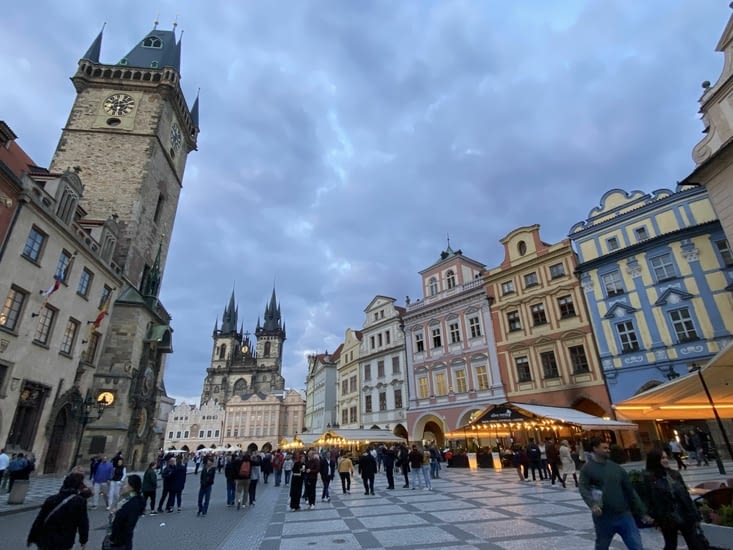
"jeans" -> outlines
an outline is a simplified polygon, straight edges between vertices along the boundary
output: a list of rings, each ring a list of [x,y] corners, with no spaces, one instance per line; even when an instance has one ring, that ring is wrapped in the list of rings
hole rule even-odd
[[[422,468],[421,468],[424,480],[425,486],[428,490],[432,490],[432,487],[430,479],[430,464],[423,464]]]
[[[292,470],[285,470],[285,482],[284,480],[285,485],[289,485],[292,473]]]
[[[362,474],[362,479],[365,491],[365,495],[368,494],[374,495],[374,481],[375,479],[374,474]]]
[[[119,500],[121,485],[121,481],[109,481],[108,504],[109,507],[114,507],[117,503],[118,498]]]
[[[200,488],[198,496],[198,513],[202,515],[206,515],[208,510],[212,487],[210,484],[209,486]]]
[[[249,491],[250,479],[241,479],[236,481],[236,498],[237,502],[241,504],[246,506],[249,496]]]
[[[275,482],[275,486],[279,486],[281,485],[282,475],[282,469],[278,469],[274,471]]]
[[[435,479],[439,479],[440,464],[438,460],[436,459],[431,459],[430,466],[430,468],[431,478]]]
[[[235,501],[236,485],[236,481],[232,479],[227,479],[226,482],[227,486],[226,490],[227,498],[227,505],[233,505]]]
[[[259,479],[250,479],[250,482],[248,490],[249,502],[250,506],[254,504],[256,500],[256,494],[257,486]]]
[[[341,480],[343,493],[350,492],[351,482],[351,477],[350,472],[338,472]]]
[[[629,550],[643,550],[641,538],[639,530],[632,515],[628,513],[626,514],[607,516],[594,516],[593,518],[596,535],[595,550],[608,550],[611,542],[615,534],[619,534]]]
[[[417,467],[411,467],[412,487],[414,489],[421,488],[422,484],[421,485],[420,479],[422,476],[422,470],[421,465]]]
[[[107,501],[108,500],[109,486],[108,482],[100,483],[93,483],[93,489],[92,506],[97,507],[100,494],[104,495],[105,506],[109,505]]]

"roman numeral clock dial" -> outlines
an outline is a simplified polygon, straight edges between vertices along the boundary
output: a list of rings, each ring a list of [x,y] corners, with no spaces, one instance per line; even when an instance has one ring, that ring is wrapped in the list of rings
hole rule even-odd
[[[135,105],[135,101],[131,96],[121,93],[110,95],[104,102],[103,107],[106,113],[117,116],[121,116],[129,114],[133,109]]]

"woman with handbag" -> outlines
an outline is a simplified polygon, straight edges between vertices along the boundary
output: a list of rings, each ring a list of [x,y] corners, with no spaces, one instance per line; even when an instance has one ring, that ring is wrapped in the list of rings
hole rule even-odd
[[[677,546],[678,532],[681,533],[687,545],[690,550],[703,550],[708,547],[698,533],[699,513],[695,505],[690,498],[688,489],[678,471],[670,469],[668,457],[665,451],[658,449],[652,449],[648,453],[640,496],[647,506],[649,515],[654,519],[656,524],[661,531],[665,542],[664,550],[675,550]]]
[[[64,480],[60,492],[48,498],[44,503],[30,530],[27,540],[28,547],[35,542],[39,550],[70,550],[74,545],[77,532],[79,536],[79,542],[82,550],[87,546],[89,530],[86,499],[78,493],[83,486],[84,475],[80,473],[71,473]]]
[[[134,474],[127,476],[125,484],[121,487],[121,500],[112,520],[109,533],[105,538],[102,550],[132,550],[133,533],[139,517],[144,514],[145,502],[141,496],[142,481],[139,475]]]

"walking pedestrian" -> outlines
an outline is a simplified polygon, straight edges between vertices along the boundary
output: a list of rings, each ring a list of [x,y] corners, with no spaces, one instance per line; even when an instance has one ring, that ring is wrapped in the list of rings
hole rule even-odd
[[[163,488],[161,497],[158,504],[157,513],[163,513],[163,503],[167,501],[172,492],[173,476],[176,464],[175,458],[171,457],[162,471],[161,475],[163,482]]]
[[[156,495],[158,483],[158,479],[156,469],[156,462],[151,462],[148,467],[143,476],[142,483],[143,513],[146,507],[148,499],[150,502],[150,515],[156,515],[157,513],[155,508],[156,500]]]
[[[576,487],[578,487],[578,481],[576,471],[576,464],[571,451],[568,440],[563,440],[558,451],[561,465],[560,466],[562,477],[563,486],[566,487],[566,484],[568,475],[572,475]]]
[[[244,451],[237,459],[235,462],[235,467],[237,472],[236,483],[236,506],[238,511],[243,506],[247,506],[249,495],[249,488],[251,473],[251,460],[248,452]]]
[[[427,490],[432,490],[431,477],[430,479],[431,459],[431,455],[429,449],[424,449],[422,453],[423,457],[422,467],[421,467],[423,478],[424,483]]]
[[[579,488],[580,494],[592,513],[596,536],[595,550],[607,550],[615,534],[619,534],[629,550],[643,550],[640,533],[634,518],[640,518],[643,523],[650,524],[654,521],[648,516],[644,505],[632,486],[627,471],[609,459],[610,453],[609,444],[597,437],[592,437],[589,442],[591,450],[591,456],[581,470]]]
[[[114,460],[113,461],[113,470],[109,485],[108,502],[107,511],[113,511],[121,494],[121,489],[127,475],[127,471],[121,456]]]
[[[560,473],[561,461],[560,462],[559,448],[557,447],[553,438],[547,438],[545,444],[545,449],[547,466],[552,485],[555,485],[557,479],[565,489],[565,482]]]
[[[267,484],[269,480],[269,476],[273,473],[272,458],[272,454],[268,451],[261,456],[261,470],[263,483]]]
[[[231,507],[234,506],[236,493],[236,479],[238,472],[236,462],[236,456],[230,456],[224,469],[226,484],[226,497],[227,507]]]
[[[440,453],[435,444],[434,444],[429,445],[428,449],[430,453],[430,473],[432,479],[439,479],[440,463]]]
[[[305,465],[302,453],[296,453],[293,462],[290,489],[290,500],[289,507],[290,511],[296,511],[300,509],[301,498]]]
[[[678,470],[687,469],[686,465],[682,459],[682,448],[680,444],[673,435],[668,442],[668,447],[672,456],[675,460],[677,464]]]
[[[258,483],[262,476],[262,459],[258,452],[254,452],[251,456],[251,467],[250,480],[248,490],[249,505],[254,507],[256,499],[256,492]]]
[[[387,490],[394,490],[394,475],[395,463],[396,455],[394,446],[390,446],[385,448],[382,456],[383,464],[387,482]]]
[[[93,486],[92,509],[96,509],[98,505],[99,497],[101,494],[104,498],[104,507],[109,509],[110,503],[108,496],[109,492],[109,482],[111,481],[113,473],[113,465],[108,461],[107,456],[103,456],[96,469],[93,478]]]
[[[310,510],[315,508],[316,493],[316,486],[318,477],[320,470],[320,460],[316,451],[312,449],[309,453],[309,457],[306,463],[305,476],[305,496]]]
[[[287,453],[284,458],[283,465],[284,476],[285,476],[284,483],[285,487],[289,485],[292,473],[294,462],[293,457],[291,453]]]
[[[350,494],[351,481],[351,477],[354,473],[354,467],[349,455],[343,455],[339,457],[337,467],[341,481],[343,494]]]
[[[406,444],[402,443],[399,448],[399,451],[397,461],[397,465],[401,470],[401,472],[404,478],[404,483],[403,488],[409,488],[409,452]]]
[[[183,464],[180,454],[175,460],[175,465],[173,468],[170,485],[170,490],[166,507],[166,512],[172,513],[173,511],[175,503],[177,506],[177,511],[181,513],[182,497],[182,493],[185,487],[187,475],[187,468]]]
[[[205,463],[200,476],[200,486],[198,496],[198,507],[197,516],[201,516],[205,517],[207,513],[216,470],[212,459],[208,459]]]
[[[365,491],[365,495],[375,495],[374,486],[375,475],[377,471],[377,463],[375,458],[371,451],[371,447],[367,449],[359,458],[358,467]]]
[[[413,443],[411,450],[408,455],[409,466],[412,473],[412,490],[416,490],[418,488],[422,488],[421,483],[421,475],[423,458],[422,454]]]
[[[320,462],[320,470],[319,472],[322,484],[322,502],[330,502],[330,496],[329,489],[330,483],[333,478],[333,470],[329,456],[322,456]]]
[[[529,468],[531,471],[533,481],[536,481],[536,473],[538,473],[540,480],[544,480],[545,478],[544,472],[541,466],[541,451],[534,438],[530,438],[526,451],[529,463]]]
[[[39,550],[69,550],[73,548],[78,533],[80,548],[85,549],[88,540],[89,528],[86,499],[79,494],[80,489],[83,485],[84,474],[78,473],[71,473],[64,480],[60,490],[57,494],[47,498],[32,525],[27,538],[27,545],[36,544]]]
[[[276,487],[280,486],[282,481],[282,474],[284,459],[285,461],[284,455],[280,449],[277,449],[273,456],[272,460],[272,464]]]
[[[700,518],[700,513],[690,497],[688,489],[679,471],[673,470],[669,467],[669,461],[666,452],[659,449],[651,449],[647,454],[646,466],[640,496],[648,508],[649,514],[661,530],[665,543],[664,550],[673,550],[677,549],[678,532],[681,533],[689,550],[704,550],[707,546],[697,533],[697,529]]]

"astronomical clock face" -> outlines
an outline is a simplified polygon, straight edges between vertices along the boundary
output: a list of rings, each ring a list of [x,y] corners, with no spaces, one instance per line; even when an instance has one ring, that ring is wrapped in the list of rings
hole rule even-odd
[[[180,149],[182,142],[182,135],[181,131],[179,127],[175,122],[171,127],[170,138],[171,145],[176,152]]]
[[[98,396],[97,401],[100,402],[105,402],[108,406],[112,405],[115,399],[115,397],[113,393],[106,391],[105,392],[101,392]]]
[[[105,99],[103,106],[106,113],[117,116],[123,116],[129,114],[133,109],[135,105],[135,101],[130,95],[122,93],[118,93],[112,95]]]

